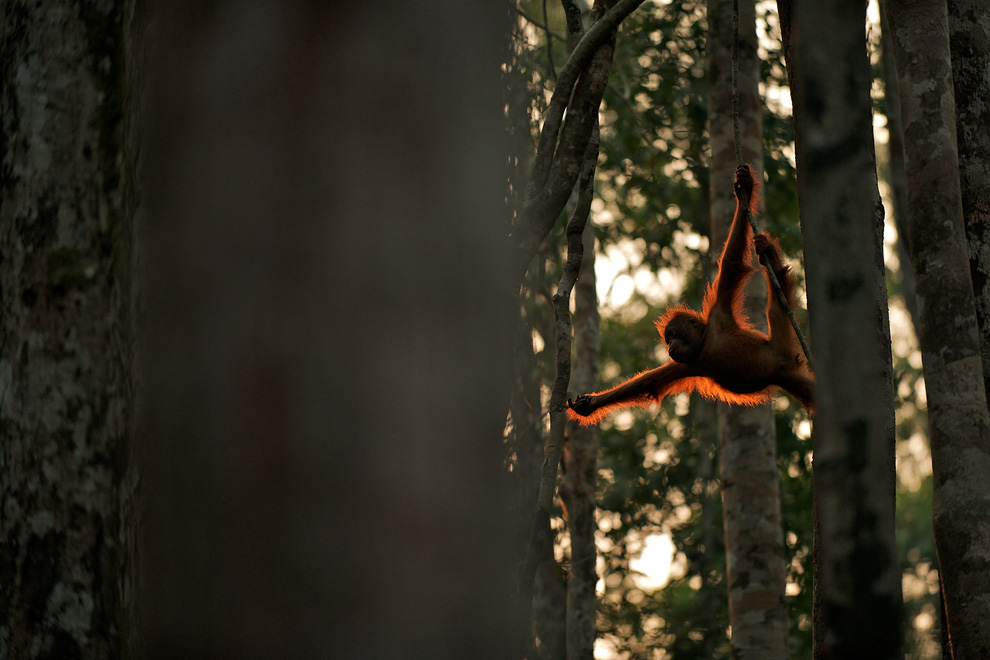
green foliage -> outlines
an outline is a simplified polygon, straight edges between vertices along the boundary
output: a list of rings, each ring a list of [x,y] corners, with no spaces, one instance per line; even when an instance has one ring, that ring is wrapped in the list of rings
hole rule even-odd
[[[628,574],[629,540],[665,530],[672,537],[683,573],[630,608],[628,596],[639,590],[630,579],[607,581],[599,629],[617,650],[635,657],[645,648],[661,646],[675,659],[728,657],[727,614],[721,504],[713,404],[691,400],[684,415],[673,411],[684,402],[666,401],[659,411],[636,412],[630,429],[604,424],[600,464],[605,475],[600,485],[602,515],[623,521],[606,534],[615,545],[606,558],[606,574]],[[599,176],[602,193],[617,220],[599,228],[599,238],[606,246],[632,237],[645,239],[646,251],[642,264],[655,272],[664,268],[692,268],[677,299],[698,306],[710,273],[705,246],[696,251],[675,244],[675,231],[709,235],[707,116],[704,47],[706,28],[703,3],[681,0],[658,12],[637,12],[624,25],[619,37],[613,76],[606,97]],[[798,595],[791,599],[792,649],[797,657],[810,655],[810,630],[798,628],[797,621],[810,622],[811,481],[806,456],[809,448],[793,434],[795,404],[778,414],[784,520],[791,580],[798,586]],[[765,111],[767,222],[789,254],[800,253],[796,188],[788,153],[794,140],[790,120]],[[605,317],[602,328],[602,352],[607,372],[623,376],[657,365],[650,349],[658,340],[651,322],[663,309],[652,305],[646,317],[629,325],[623,317]],[[776,85],[785,85],[783,66],[777,61],[764,64],[764,75],[777,75]],[[647,468],[644,457],[662,447],[667,462]]]
[[[799,438],[794,427],[795,418],[793,414],[795,403],[786,411],[775,414],[776,426],[782,520],[785,542],[788,584],[796,586],[798,592],[788,597],[790,630],[789,645],[792,658],[811,657],[810,627],[812,607],[812,574],[811,553],[813,537],[811,453],[810,440]]]
[[[705,26],[703,4],[689,0],[676,0],[660,10],[641,9],[625,21],[618,37],[612,76],[605,97],[599,179],[604,195],[614,206],[615,222],[602,228],[598,238],[607,243],[631,235],[644,238],[647,246],[643,263],[655,271],[662,266],[679,266],[678,254],[667,247],[671,245],[674,230],[680,228],[707,235],[709,226],[706,149],[706,94],[703,52]]]
[[[602,424],[598,493],[604,592],[599,602],[599,636],[620,657],[649,657],[652,649],[662,648],[674,660],[728,658],[727,603],[717,440],[713,403],[676,397],[659,406],[614,416]],[[709,236],[705,4],[697,0],[674,0],[667,5],[644,5],[622,24],[601,117],[601,152],[596,182],[598,197],[592,216],[600,250],[634,244],[640,258],[621,265],[618,275],[669,270],[681,274],[683,288],[667,292],[671,300],[699,306],[711,269],[706,242],[685,241],[687,235]],[[783,529],[787,554],[791,657],[811,657],[812,544],[811,445],[801,424],[806,416],[792,400],[782,399],[776,414]],[[506,65],[507,115],[519,145],[515,174],[525,170],[538,130],[537,120],[553,87],[542,28],[522,18],[513,37],[513,60]],[[613,384],[664,359],[653,323],[668,301],[637,287],[621,310],[604,308],[601,329],[602,387]],[[763,114],[766,223],[791,259],[799,262],[802,248],[793,157],[793,126],[778,104],[767,103]],[[546,251],[524,287],[524,317],[547,343],[536,360],[543,384],[552,380],[552,324],[545,297],[554,288],[562,259],[563,221],[548,239]],[[930,526],[930,478],[920,490],[899,492],[899,542],[906,572],[929,582],[934,559]],[[652,591],[640,584],[631,567],[646,537],[669,533],[675,547],[675,575],[664,587]],[[924,427],[923,402],[917,401],[919,367],[895,351],[895,369],[907,415],[899,416],[898,437],[904,443]],[[774,45],[776,18],[769,9],[761,17],[770,27],[761,71],[767,89],[787,88],[787,80],[779,46]],[[932,610],[932,595],[928,592],[906,604],[907,621]],[[556,3],[548,3],[551,31],[563,35],[563,15]],[[543,21],[543,3],[521,1],[518,6],[537,23]],[[554,37],[552,44],[556,71],[565,60],[565,43]],[[908,640],[909,657],[925,657],[918,649],[923,642]]]

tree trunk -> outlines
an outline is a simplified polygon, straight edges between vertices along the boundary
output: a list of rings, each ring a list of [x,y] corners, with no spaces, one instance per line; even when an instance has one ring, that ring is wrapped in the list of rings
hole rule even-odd
[[[948,21],[945,3],[916,0],[888,0],[887,9],[893,35],[906,140],[905,154],[911,236],[909,241],[916,270],[918,295],[921,301],[919,337],[923,355],[929,414],[934,483],[934,530],[953,657],[962,660],[990,657],[990,601],[986,598],[990,588],[990,492],[985,475],[990,474],[990,429],[981,358],[980,341],[964,225],[957,150]]]
[[[772,404],[749,408],[719,404],[720,452],[732,657],[787,658],[787,611],[785,597],[786,576]],[[735,205],[731,184],[736,163],[734,140],[732,70],[732,0],[708,0],[708,42],[709,127],[712,156],[710,164],[711,242],[713,259],[717,257],[727,237]],[[743,159],[754,168],[757,182],[763,180],[761,105],[759,95],[759,60],[756,47],[755,10],[753,1],[739,1],[738,80],[738,109]],[[758,272],[746,286],[746,311],[756,326],[766,332],[766,283]]]
[[[507,445],[512,457],[510,473],[513,485],[513,499],[517,533],[514,539],[515,561],[520,566],[525,559],[532,523],[533,505],[538,495],[545,440],[541,387],[545,374],[534,351],[533,332],[539,328],[543,337],[552,336],[552,323],[542,323],[550,326],[550,331],[540,325],[547,313],[545,302],[538,295],[542,273],[537,276],[534,269],[525,276],[523,290],[533,292],[529,298],[524,294],[520,296],[520,305],[530,305],[517,324],[514,371],[515,380],[510,405],[511,420],[508,428]],[[566,647],[565,635],[566,585],[554,556],[554,547],[547,547],[539,559],[533,588],[532,627],[534,638],[539,641],[539,656],[544,660],[564,660]]]
[[[900,576],[894,536],[894,430],[890,348],[882,265],[882,214],[875,171],[870,93],[871,79],[865,39],[865,7],[862,2],[820,3],[808,0],[782,6],[782,25],[787,21],[788,65],[793,84],[798,163],[811,328],[817,372],[815,433],[816,543],[817,548],[815,658],[900,658]]]
[[[266,0],[245,4],[171,1],[156,19],[146,126],[148,317],[143,355],[148,383],[145,491],[148,495],[143,626],[144,658],[506,658],[522,656],[523,629],[512,599],[512,532],[502,436],[511,371],[511,322],[516,312],[505,227],[503,172],[507,161],[499,72],[504,52],[504,6],[447,0],[425,6],[405,2],[335,3]]]
[[[131,646],[135,558],[133,550],[135,473],[131,459],[133,386],[132,275],[133,154],[128,133],[129,61],[124,31],[130,6],[123,2],[102,3],[100,7],[48,0],[37,2],[4,2],[0,27],[0,157],[0,302],[0,417],[3,429],[0,444],[0,658],[120,658]]]
[[[597,605],[597,546],[595,541],[597,501],[596,494],[599,430],[597,426],[582,427],[572,423],[565,449],[565,472],[560,494],[567,510],[571,552],[571,565],[567,591],[567,660],[589,660],[593,658],[597,629],[596,613]],[[594,272],[594,231],[589,222],[584,231],[584,250],[579,278],[575,286],[575,365],[572,389],[579,392],[592,391],[599,383],[600,319]]]
[[[538,545],[551,543],[549,525],[550,509],[557,493],[557,476],[563,450],[566,420],[566,404],[571,368],[571,338],[570,299],[582,258],[584,227],[590,212],[600,140],[598,115],[611,67],[619,22],[643,0],[603,0],[594,6],[592,27],[577,41],[578,24],[568,24],[571,43],[577,40],[561,73],[543,125],[524,204],[520,229],[524,233],[515,243],[520,273],[524,274],[535,250],[532,241],[541,242],[577,183],[578,199],[566,226],[567,258],[552,302],[555,318],[555,373],[549,401],[547,405],[550,422],[530,542],[520,581],[521,596],[525,602],[531,592],[536,557],[540,555]],[[564,83],[565,73],[583,60],[589,43],[595,43],[595,49],[581,72],[569,101]],[[567,119],[560,125],[561,103],[567,103]],[[594,34],[604,35],[597,41],[591,40]],[[556,133],[558,126],[560,131],[558,145]]]
[[[985,0],[949,0],[948,5],[948,18],[952,75],[955,102],[959,171],[963,215],[969,248],[971,273],[979,328],[985,393],[990,403],[990,130],[990,82],[986,79],[990,68],[990,14]]]

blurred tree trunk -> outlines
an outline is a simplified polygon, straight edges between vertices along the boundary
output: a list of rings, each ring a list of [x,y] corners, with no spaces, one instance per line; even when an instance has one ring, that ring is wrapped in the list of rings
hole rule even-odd
[[[870,89],[871,81],[865,34],[865,5],[861,2],[825,3],[778,1],[794,102],[799,190],[805,248],[809,311],[817,373],[815,433],[816,557],[814,654],[816,658],[900,658],[900,575],[894,535],[894,425],[891,357],[882,254],[883,214],[878,192],[873,144]]]
[[[772,403],[755,407],[733,406],[719,403],[720,454],[732,653],[734,657],[787,658],[787,611],[785,597],[786,576]],[[732,183],[736,160],[734,140],[732,70],[733,0],[708,0],[708,55],[709,127],[712,155],[710,164],[711,254],[716,260],[727,238],[735,207]],[[743,159],[753,167],[757,181],[763,182],[762,123],[754,3],[750,0],[739,1],[738,77],[737,81],[740,131]],[[746,310],[756,327],[766,332],[767,291],[764,278],[757,271],[746,286]]]
[[[934,480],[934,530],[953,657],[960,660],[990,657],[990,604],[986,598],[990,588],[990,489],[985,475],[990,474],[990,428],[984,384],[979,331],[965,232],[957,150],[948,18],[945,2],[925,2],[918,0],[887,0],[887,11],[893,34],[905,134],[911,137],[905,144],[911,248],[917,275],[917,288],[921,300],[919,337],[923,355],[929,414]]]
[[[131,642],[135,565],[133,496],[136,480],[131,458],[133,388],[132,241],[134,151],[130,139],[128,76],[133,75],[125,32],[131,5],[122,1],[94,5],[46,0],[39,2],[5,1],[0,22],[0,294],[0,417],[3,431],[0,443],[0,658],[119,658],[127,655]]]
[[[564,453],[564,478],[561,485],[561,496],[567,510],[571,552],[571,564],[567,590],[567,660],[589,660],[593,658],[597,629],[596,613],[597,605],[597,546],[595,541],[597,504],[596,493],[599,440],[599,428],[595,426],[582,427],[571,423]],[[584,231],[584,250],[579,277],[575,287],[574,331],[575,335],[575,361],[573,389],[579,392],[593,391],[599,384],[600,324],[595,274],[594,231],[589,222]]]
[[[985,393],[990,403],[990,129],[990,82],[987,78],[990,67],[990,8],[984,0],[951,0],[947,3],[952,76],[956,111],[955,115],[963,215],[969,248],[971,273],[979,328]]]
[[[498,175],[507,161],[499,71],[504,55],[506,7],[489,3],[336,3],[266,0],[234,7],[222,2],[174,2],[157,17],[147,124],[147,340],[141,348],[148,381],[147,517],[143,639],[146,658],[519,658],[524,634],[512,600],[512,533],[502,437],[511,371],[511,332],[517,276],[510,276],[503,180]]]

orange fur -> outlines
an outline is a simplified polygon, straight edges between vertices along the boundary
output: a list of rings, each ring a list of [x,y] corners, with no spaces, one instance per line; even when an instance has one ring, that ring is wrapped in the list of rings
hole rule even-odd
[[[652,403],[660,403],[662,399],[675,394],[696,392],[706,399],[751,407],[769,402],[775,393],[770,387],[754,393],[744,394],[732,392],[723,388],[707,377],[682,378],[676,386],[668,389],[660,396],[649,396],[606,405],[597,409],[588,416],[583,417],[570,408],[566,409],[568,418],[583,426],[598,424],[615,410],[627,407],[647,407]],[[593,393],[592,397],[614,391],[618,386]]]
[[[751,406],[766,403],[780,388],[789,391],[811,412],[814,378],[803,360],[798,340],[771,290],[767,314],[770,334],[757,331],[745,313],[743,286],[755,270],[752,230],[740,198],[740,189],[752,180],[753,187],[748,206],[755,213],[759,205],[759,187],[749,166],[741,166],[736,170],[737,205],[731,229],[719,259],[717,280],[708,286],[700,313],[681,303],[670,308],[654,322],[662,339],[667,342],[670,322],[680,315],[688,315],[700,322],[690,331],[670,327],[672,342],[677,342],[680,356],[690,364],[671,361],[657,368],[640,373],[617,386],[568,401],[568,417],[585,426],[599,422],[615,409],[631,406],[645,406],[676,393],[696,391],[703,397],[734,404]],[[780,258],[779,244],[771,240],[770,247],[789,304],[794,302],[794,278]]]
[[[667,309],[659,318],[654,321],[655,326],[662,340],[666,335],[666,328],[670,321],[676,316],[680,314],[688,314],[694,316],[703,322],[706,316],[704,313],[700,314],[685,304],[678,304]]]

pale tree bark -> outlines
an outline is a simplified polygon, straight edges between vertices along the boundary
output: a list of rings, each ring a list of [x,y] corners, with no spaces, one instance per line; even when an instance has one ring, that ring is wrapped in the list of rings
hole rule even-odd
[[[715,475],[716,461],[720,433],[718,403],[701,397],[691,397],[689,404],[691,425],[690,435],[698,441],[699,450],[694,477],[702,489],[697,499],[701,509],[699,525],[696,538],[706,548],[715,548],[717,543],[725,543],[724,516],[721,521],[717,516],[717,500],[722,497],[721,475]],[[701,631],[701,637],[696,642],[698,656],[703,658],[716,657],[716,649],[723,646],[726,637],[725,622],[721,617],[721,601],[725,592],[724,582],[716,578],[720,570],[708,551],[695,558],[698,573],[702,578],[702,587],[695,596],[699,611],[706,613],[699,616],[696,627]],[[720,527],[722,539],[718,539]]]
[[[822,3],[806,0],[794,4],[779,2],[794,98],[799,179],[807,275],[810,324],[817,371],[815,434],[816,546],[816,605],[814,649],[815,658],[900,658],[900,577],[894,534],[894,432],[891,361],[882,260],[882,212],[878,192],[874,158],[870,91],[871,79],[865,39],[865,4],[857,1]]]
[[[719,407],[720,452],[732,657],[787,658],[786,574],[772,404],[753,407],[733,406],[722,403]],[[711,254],[716,260],[727,237],[735,206],[732,184],[736,161],[734,138],[732,70],[733,0],[709,0],[707,48],[711,158],[710,166]],[[757,181],[763,181],[762,125],[754,3],[750,0],[740,0],[738,22],[738,118],[743,160],[753,167]],[[766,331],[767,290],[764,278],[757,271],[746,286],[746,311],[758,329]],[[760,268],[754,257],[753,266]]]
[[[990,402],[990,129],[990,12],[990,7],[982,0],[949,0],[948,7],[951,65],[956,112],[956,125],[962,209],[969,249],[971,270],[979,330],[986,397]]]
[[[945,3],[916,0],[887,0],[887,14],[892,27],[906,140],[905,153],[911,248],[916,271],[920,313],[919,337],[923,355],[929,416],[934,480],[934,531],[953,659],[990,658],[990,571],[990,490],[986,476],[990,471],[990,427],[981,358],[980,341],[965,232],[957,150],[948,20]]]
[[[156,17],[145,130],[147,177],[147,340],[141,345],[148,391],[144,492],[148,494],[142,622],[144,658],[519,658],[525,633],[512,599],[512,530],[502,436],[511,371],[511,322],[516,309],[505,228],[503,172],[507,159],[499,71],[504,55],[505,6],[489,3],[336,3],[271,0],[236,5],[188,1],[172,2]]]
[[[597,504],[596,489],[600,430],[597,426],[582,427],[573,423],[569,429],[564,456],[564,474],[560,495],[566,510],[571,551],[571,565],[568,577],[565,617],[567,660],[589,660],[594,657],[594,648],[597,637],[597,546],[595,541]],[[581,392],[594,390],[599,381],[600,341],[600,323],[595,272],[595,239],[593,226],[586,221],[582,236],[583,252],[577,280],[574,287],[574,366],[573,389]],[[577,1],[565,0],[563,4],[567,18],[569,47],[573,51],[583,34],[580,9]],[[591,168],[592,177],[583,181],[583,187],[576,201],[580,213],[589,214],[594,191],[593,164],[586,159],[585,168]],[[592,136],[592,143],[600,140],[597,121]]]
[[[121,658],[130,650],[133,611],[135,478],[131,456],[133,377],[132,283],[133,151],[129,138],[129,69],[125,31],[129,2],[103,2],[99,7],[49,0],[41,2],[4,2],[0,24],[0,267],[0,486],[0,658]]]
[[[597,549],[595,541],[597,500],[596,495],[599,430],[597,426],[582,427],[572,423],[564,452],[564,476],[561,486],[561,498],[566,508],[571,551],[571,564],[568,582],[566,619],[568,660],[589,660],[593,658],[597,629],[596,621]],[[573,389],[581,392],[593,390],[599,382],[600,324],[595,274],[594,231],[589,222],[584,231],[584,251],[575,291],[574,333],[575,337],[575,359]]]

